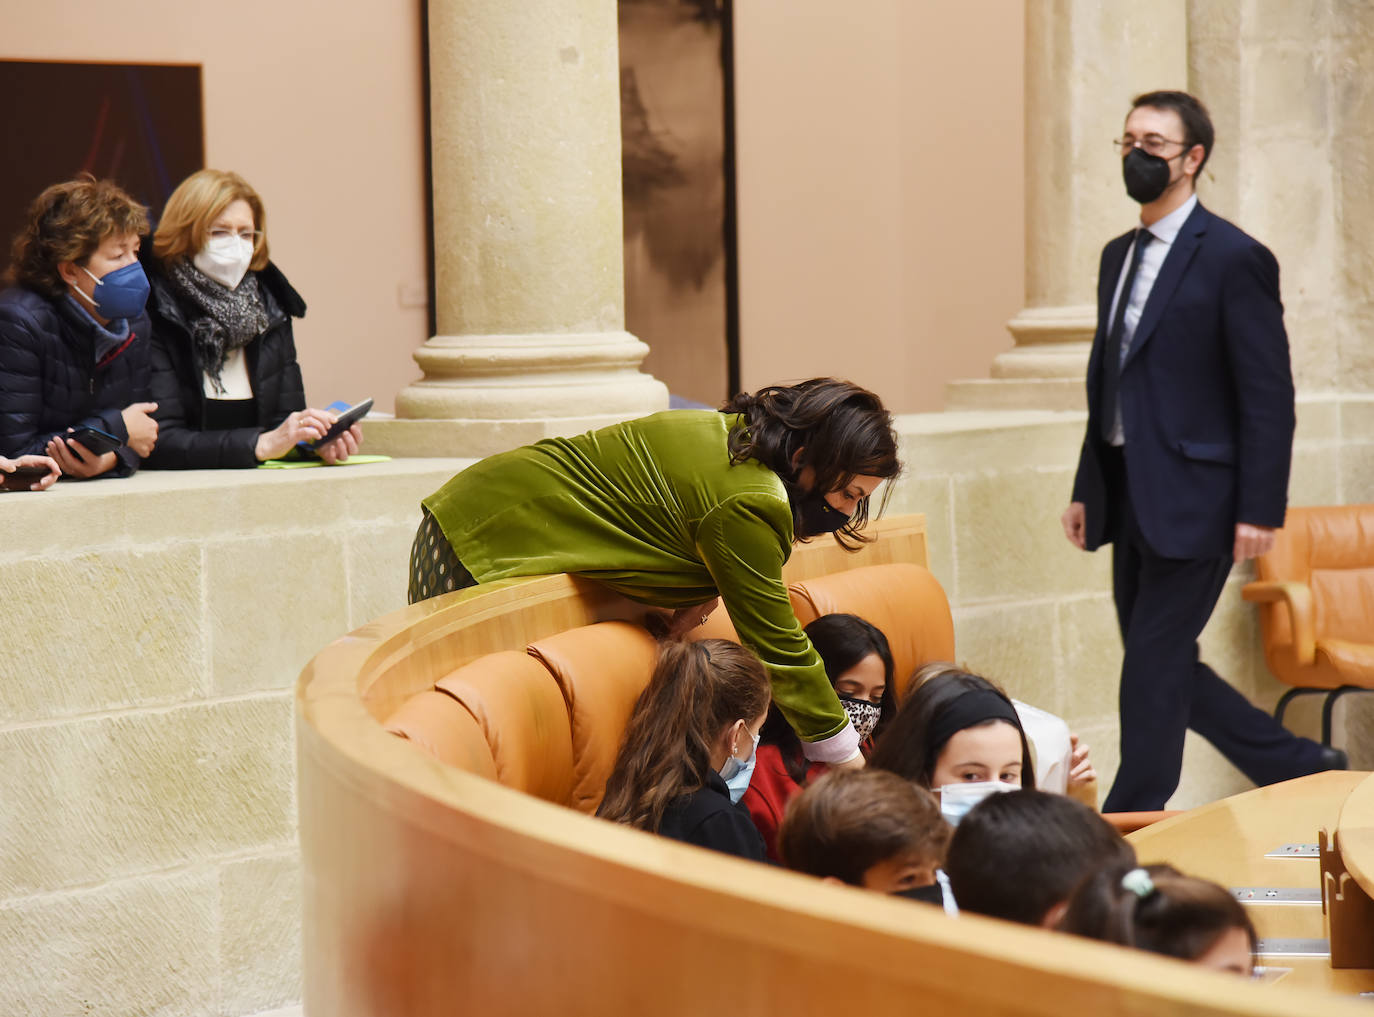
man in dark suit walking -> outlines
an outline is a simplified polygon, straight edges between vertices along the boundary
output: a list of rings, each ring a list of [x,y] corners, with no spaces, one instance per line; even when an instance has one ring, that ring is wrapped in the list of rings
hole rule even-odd
[[[1121,763],[1104,811],[1162,809],[1179,782],[1185,733],[1190,726],[1260,785],[1345,765],[1345,753],[1293,736],[1200,661],[1196,642],[1219,597],[1232,565],[1268,551],[1284,518],[1294,427],[1294,393],[1280,298],[1278,264],[1269,249],[1198,204],[1194,184],[1212,149],[1214,133],[1206,108],[1186,92],[1150,92],[1135,99],[1119,143],[1127,192],[1141,204],[1140,227],[1106,244],[1100,264],[1097,329],[1087,370],[1088,425],[1069,507],[1061,518],[1067,537],[1082,550],[1113,543],[1113,591],[1124,648],[1120,691]]]

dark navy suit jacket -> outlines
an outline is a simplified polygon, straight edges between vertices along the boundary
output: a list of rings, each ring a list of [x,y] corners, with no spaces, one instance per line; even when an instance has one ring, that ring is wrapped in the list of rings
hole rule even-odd
[[[1231,556],[1236,522],[1279,528],[1284,522],[1294,427],[1294,395],[1288,345],[1282,318],[1278,263],[1268,248],[1198,204],[1187,219],[1166,256],[1144,308],[1121,372],[1118,402],[1122,410],[1129,495],[1140,529],[1152,549],[1162,557],[1187,559]],[[1113,539],[1102,465],[1101,388],[1111,302],[1131,241],[1129,232],[1104,247],[1098,282],[1098,323],[1087,371],[1088,424],[1072,498],[1085,504],[1087,548],[1091,550]]]

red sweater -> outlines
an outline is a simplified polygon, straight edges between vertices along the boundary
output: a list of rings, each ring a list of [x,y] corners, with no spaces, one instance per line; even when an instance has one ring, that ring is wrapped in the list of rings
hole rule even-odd
[[[768,859],[779,862],[777,851],[777,833],[787,804],[801,788],[787,772],[777,746],[764,744],[757,748],[755,768],[742,800],[765,843]],[[829,770],[824,763],[809,763],[806,775],[808,782]]]

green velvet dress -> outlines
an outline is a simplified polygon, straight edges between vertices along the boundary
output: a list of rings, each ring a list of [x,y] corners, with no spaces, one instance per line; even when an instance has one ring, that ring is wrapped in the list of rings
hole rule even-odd
[[[770,673],[775,701],[815,759],[834,763],[857,753],[857,740],[818,657],[794,615],[781,572],[793,546],[793,520],[786,491],[778,474],[754,460],[730,466],[726,435],[739,418],[716,411],[667,411],[573,437],[551,439],[485,459],[461,473],[424,501],[464,566],[482,583],[514,577],[568,572],[596,580],[637,601],[664,608],[690,607],[719,595],[742,642],[758,653]]]

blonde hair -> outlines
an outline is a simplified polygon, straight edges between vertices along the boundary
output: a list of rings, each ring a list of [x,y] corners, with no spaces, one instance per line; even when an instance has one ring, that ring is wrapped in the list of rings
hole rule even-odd
[[[205,245],[211,226],[231,203],[243,199],[252,209],[255,229],[259,235],[255,238],[254,255],[249,267],[259,271],[268,264],[269,252],[266,236],[265,211],[260,195],[237,173],[206,168],[198,171],[182,181],[168,199],[153,238],[153,252],[158,259],[165,261],[191,257]]]

